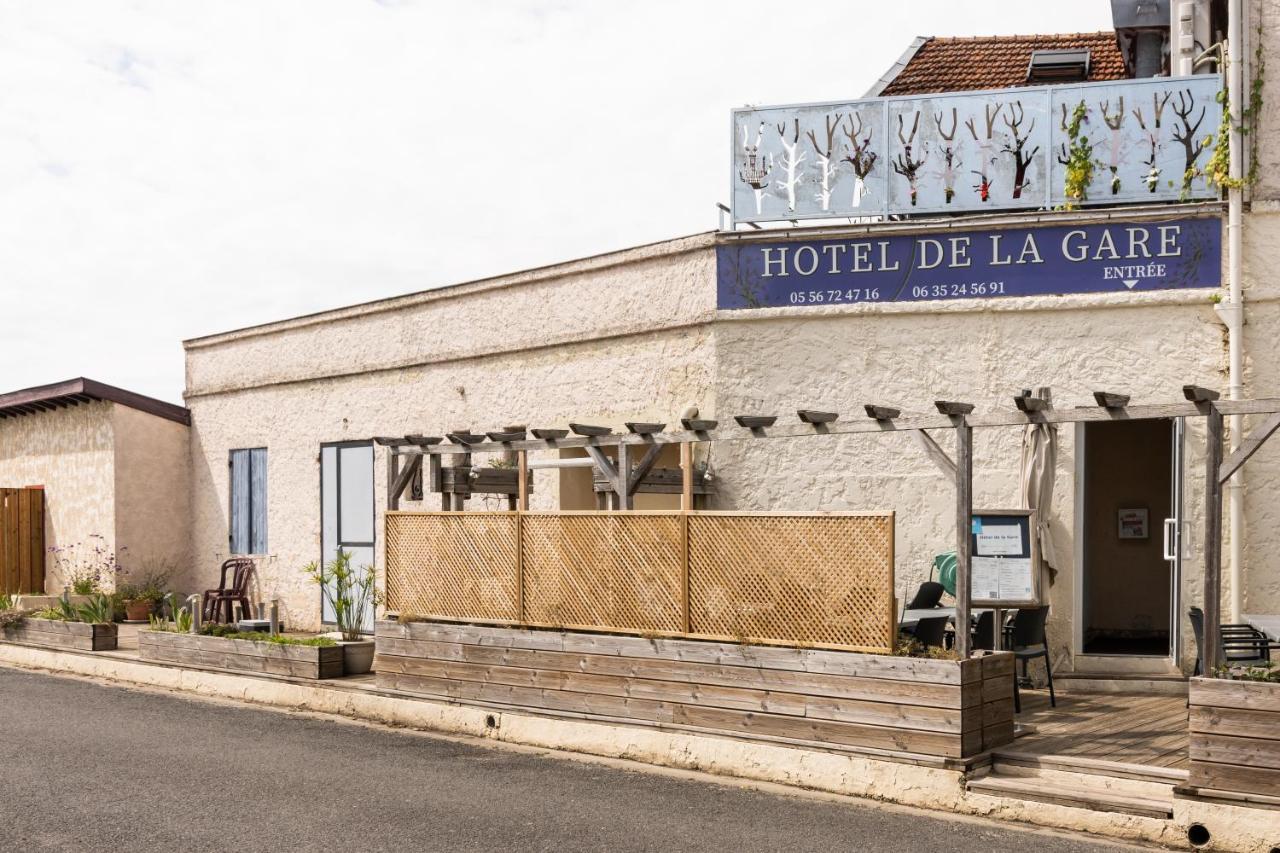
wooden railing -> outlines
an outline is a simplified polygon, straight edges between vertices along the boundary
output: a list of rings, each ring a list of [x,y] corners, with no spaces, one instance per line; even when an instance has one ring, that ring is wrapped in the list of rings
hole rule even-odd
[[[871,651],[889,651],[894,641],[894,517],[892,513],[735,513],[673,512],[387,512],[386,517],[386,607],[404,617],[428,618]]]

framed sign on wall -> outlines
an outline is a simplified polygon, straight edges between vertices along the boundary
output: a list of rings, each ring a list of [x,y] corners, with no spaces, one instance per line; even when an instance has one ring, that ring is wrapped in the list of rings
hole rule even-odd
[[[1148,508],[1120,508],[1118,512],[1118,538],[1124,540],[1146,540],[1149,536],[1148,522],[1149,518]]]

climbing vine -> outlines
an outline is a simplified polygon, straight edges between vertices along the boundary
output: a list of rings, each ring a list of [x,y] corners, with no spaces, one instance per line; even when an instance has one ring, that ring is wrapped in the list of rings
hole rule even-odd
[[[1221,119],[1217,129],[1213,153],[1205,165],[1204,172],[1207,182],[1225,189],[1242,189],[1255,183],[1258,177],[1259,161],[1257,154],[1258,135],[1254,132],[1261,113],[1265,63],[1262,47],[1261,33],[1259,33],[1258,46],[1255,51],[1255,64],[1256,73],[1251,84],[1247,105],[1241,108],[1240,124],[1237,128],[1242,135],[1248,138],[1250,149],[1250,167],[1247,175],[1239,179],[1230,178],[1230,160],[1229,135],[1232,129],[1230,111],[1228,105],[1228,92],[1225,87],[1217,96],[1218,101],[1223,107]]]
[[[1064,194],[1067,200],[1065,209],[1070,210],[1075,209],[1078,204],[1087,200],[1088,189],[1093,179],[1096,164],[1093,155],[1093,147],[1086,133],[1082,132],[1082,126],[1087,120],[1088,108],[1083,100],[1076,105],[1066,128],[1069,140],[1069,145],[1064,162],[1065,168]]]

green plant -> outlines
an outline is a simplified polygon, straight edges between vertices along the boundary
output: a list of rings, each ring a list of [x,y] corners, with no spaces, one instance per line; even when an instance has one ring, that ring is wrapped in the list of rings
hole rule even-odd
[[[1065,209],[1070,210],[1074,209],[1088,198],[1088,189],[1092,182],[1096,165],[1093,155],[1093,147],[1087,133],[1082,132],[1082,127],[1087,121],[1088,107],[1082,99],[1076,106],[1066,127],[1069,141],[1066,153],[1064,191],[1066,199]]]
[[[933,659],[958,660],[958,655],[955,651],[936,646],[926,646],[908,634],[900,633],[893,654],[899,656]]]
[[[171,593],[163,597],[167,603],[168,613],[172,614],[173,620],[169,620],[164,611],[159,614],[152,614],[148,616],[150,630],[180,633],[189,633],[192,628],[194,618],[190,608],[178,606],[176,594]]]
[[[102,591],[107,583],[114,589],[116,579],[123,570],[118,554],[107,547],[105,538],[98,534],[91,534],[86,542],[79,542],[64,546],[49,547],[57,571],[69,584],[73,592],[78,595],[89,595]],[[128,549],[121,547],[120,554]]]
[[[110,596],[102,594],[98,594],[93,596],[89,603],[83,604],[75,608],[76,621],[93,624],[105,624],[113,622],[114,606]]]
[[[307,637],[293,637],[280,634],[272,635],[266,632],[250,632],[237,630],[233,625],[209,624],[201,627],[200,633],[204,635],[230,639],[246,640],[256,642],[266,642],[282,645],[294,645],[324,647],[332,647],[337,643],[330,637],[323,636]]]
[[[0,611],[3,611],[11,609],[15,606],[15,597],[8,593],[0,594]]]
[[[364,614],[379,602],[375,585],[376,575],[374,567],[369,564],[356,569],[352,566],[350,553],[340,549],[333,560],[327,563],[312,562],[303,569],[321,589],[324,600],[328,602],[334,613],[339,632],[344,640],[353,641],[360,639]]]
[[[1272,660],[1261,664],[1245,666],[1222,666],[1218,668],[1219,676],[1233,680],[1274,683],[1280,684],[1280,664]]]
[[[1231,178],[1229,138],[1232,127],[1230,111],[1228,105],[1228,91],[1225,87],[1217,96],[1217,100],[1223,107],[1222,114],[1215,136],[1213,152],[1203,168],[1207,183],[1227,189],[1242,189],[1255,183],[1258,177],[1259,163],[1257,154],[1258,136],[1256,132],[1262,108],[1262,97],[1265,69],[1265,59],[1262,50],[1261,30],[1255,54],[1255,76],[1251,83],[1247,106],[1242,107],[1239,124],[1236,128],[1242,136],[1248,138],[1250,147],[1250,166],[1248,174],[1238,179]],[[1226,70],[1224,61],[1224,80]]]
[[[32,611],[15,608],[10,606],[0,609],[0,630],[8,626],[18,624],[24,620]]]

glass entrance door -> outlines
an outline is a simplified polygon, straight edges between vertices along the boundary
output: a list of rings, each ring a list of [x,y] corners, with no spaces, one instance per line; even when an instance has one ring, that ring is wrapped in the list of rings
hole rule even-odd
[[[375,511],[374,502],[374,454],[371,442],[344,442],[321,445],[322,560],[332,561],[340,549],[350,554],[353,567],[358,568],[374,564]],[[335,622],[334,610],[322,596],[322,621],[331,624]],[[373,631],[374,609],[371,601],[362,621],[366,630]]]
[[[1182,601],[1181,590],[1182,564],[1186,549],[1187,525],[1184,516],[1184,445],[1185,421],[1182,417],[1173,420],[1171,462],[1170,516],[1164,519],[1163,530],[1163,556],[1169,567],[1169,593],[1170,603],[1169,626],[1169,655],[1174,664],[1178,663],[1181,651],[1180,636]]]

